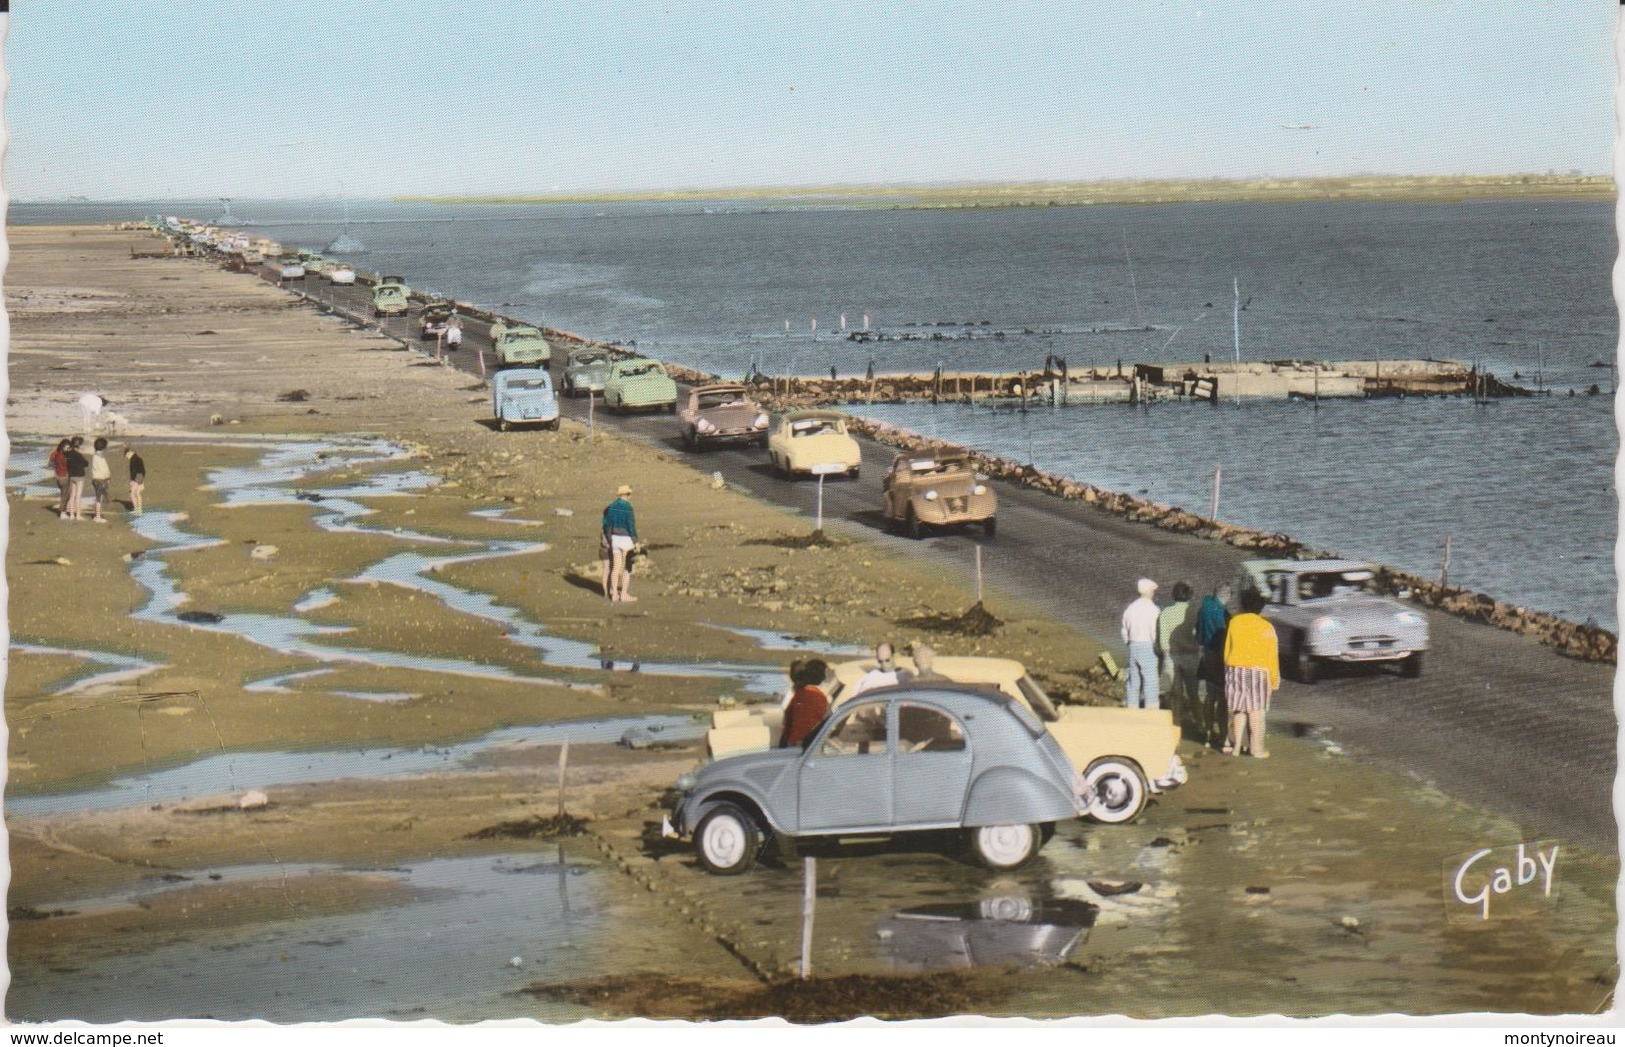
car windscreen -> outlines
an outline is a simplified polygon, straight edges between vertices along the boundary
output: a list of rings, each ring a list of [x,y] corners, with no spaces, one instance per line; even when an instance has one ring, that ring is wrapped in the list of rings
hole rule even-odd
[[[1044,721],[1053,722],[1059,719],[1059,714],[1053,702],[1038,684],[1029,675],[1022,675],[1017,682],[1017,686],[1034,711]]]
[[[521,378],[519,379],[511,379],[506,382],[506,389],[511,390],[546,390],[550,387],[547,378]]]

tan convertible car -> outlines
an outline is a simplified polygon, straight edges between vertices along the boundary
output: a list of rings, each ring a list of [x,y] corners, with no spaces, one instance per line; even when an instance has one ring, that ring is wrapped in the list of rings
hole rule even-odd
[[[934,669],[951,682],[994,687],[1032,710],[1083,776],[1091,798],[1085,816],[1094,821],[1113,824],[1131,821],[1142,812],[1151,794],[1183,784],[1188,772],[1175,752],[1181,733],[1170,711],[1072,705],[1057,708],[1019,661],[998,658],[937,656]],[[782,708],[773,702],[714,712],[706,742],[713,759],[776,747],[782,724]],[[856,683],[878,664],[871,659],[836,664],[830,696],[832,710],[852,697]],[[912,660],[898,657],[897,666],[913,672]]]
[[[903,453],[897,455],[885,479],[883,489],[883,515],[887,530],[904,532],[915,538],[921,538],[927,528],[941,528],[970,523],[979,524],[986,538],[995,535],[997,504],[995,493],[974,471],[964,455],[943,452],[932,456],[920,456]]]

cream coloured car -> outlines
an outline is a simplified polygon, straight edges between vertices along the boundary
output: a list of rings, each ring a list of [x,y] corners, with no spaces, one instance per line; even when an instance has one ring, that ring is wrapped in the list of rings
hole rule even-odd
[[[1085,815],[1095,821],[1114,824],[1131,821],[1141,813],[1151,794],[1183,784],[1188,775],[1176,751],[1181,731],[1168,710],[1145,710],[1120,707],[1070,706],[1057,708],[1020,662],[1008,658],[937,656],[934,669],[950,682],[993,687],[1032,710],[1083,776],[1092,798]],[[715,711],[707,738],[708,752],[713,759],[775,747],[782,725],[782,708],[770,702],[760,705]],[[853,697],[857,682],[878,664],[871,659],[836,664],[830,694],[832,710]],[[897,658],[897,667],[914,672],[911,659]]]
[[[861,448],[848,431],[849,416],[842,412],[824,409],[808,409],[788,412],[775,417],[767,445],[774,470],[781,476],[812,475],[822,472],[842,472],[854,479],[859,476],[861,464]]]

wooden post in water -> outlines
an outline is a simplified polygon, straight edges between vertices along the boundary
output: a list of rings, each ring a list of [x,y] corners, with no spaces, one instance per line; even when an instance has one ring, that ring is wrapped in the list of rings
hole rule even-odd
[[[566,812],[566,782],[569,751],[569,743],[565,742],[561,747],[558,763],[558,816],[562,822]]]
[[[1221,466],[1216,465],[1214,473],[1212,488],[1212,497],[1210,519],[1217,521],[1218,517],[1220,493],[1222,470]]]
[[[803,880],[801,944],[798,971],[798,975],[801,980],[807,980],[810,976],[811,943],[814,924],[816,893],[816,859],[809,857],[803,857]]]
[[[1444,541],[1444,546],[1439,579],[1439,585],[1441,589],[1448,588],[1448,576],[1451,554],[1451,535],[1447,534]]]

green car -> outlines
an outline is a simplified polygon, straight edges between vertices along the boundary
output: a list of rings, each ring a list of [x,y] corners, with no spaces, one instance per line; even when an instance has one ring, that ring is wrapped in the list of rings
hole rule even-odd
[[[677,399],[676,384],[659,361],[637,358],[620,360],[612,364],[604,388],[604,401],[606,407],[623,412],[636,409],[663,409],[670,413],[676,413]]]
[[[374,316],[378,317],[387,316],[404,315],[408,312],[410,290],[399,277],[385,276],[380,278],[373,291],[372,304]]]
[[[502,326],[501,332],[495,334],[494,345],[498,368],[525,367],[545,368],[549,365],[551,354],[550,346],[539,329],[529,326]]]

